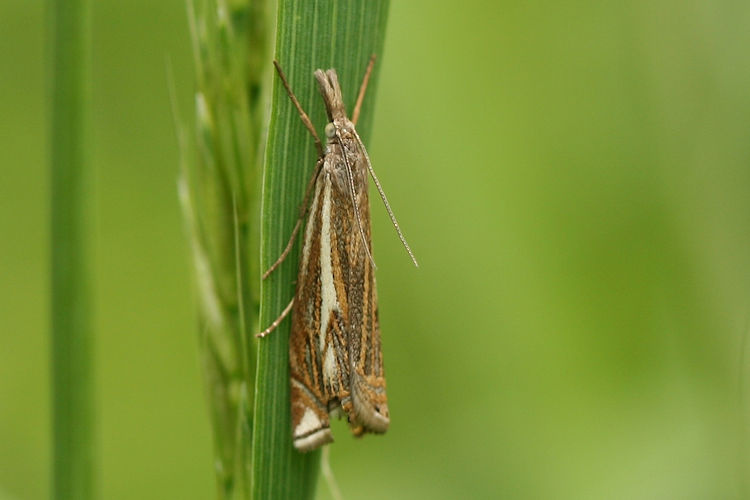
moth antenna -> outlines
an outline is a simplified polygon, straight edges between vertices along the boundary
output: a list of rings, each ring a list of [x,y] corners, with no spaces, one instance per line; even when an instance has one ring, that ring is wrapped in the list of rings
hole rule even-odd
[[[350,188],[350,192],[360,234],[364,248],[374,268],[377,269],[374,259],[370,251],[363,229],[360,215],[356,199],[356,195],[351,168],[346,153],[343,142],[337,128],[336,133],[337,137],[342,150],[345,165]]]
[[[356,130],[352,129],[353,134],[356,139],[365,158],[367,166],[378,191],[393,225],[395,228],[402,243],[412,260],[415,266],[419,267],[418,263],[403,234],[380,183],[375,173],[365,147]]]
[[[352,117],[352,122],[355,126],[359,117],[365,94],[369,81],[374,65],[377,56],[373,54],[370,59],[364,76],[361,84],[359,92],[353,112]]]

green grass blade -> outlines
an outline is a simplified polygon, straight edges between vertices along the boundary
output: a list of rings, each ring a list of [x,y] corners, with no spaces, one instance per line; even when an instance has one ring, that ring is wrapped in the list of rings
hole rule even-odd
[[[388,2],[367,0],[283,1],[278,4],[276,57],[285,71],[291,86],[321,135],[326,121],[324,108],[313,78],[313,71],[318,68],[333,68],[337,69],[348,110],[352,110],[368,60],[373,53],[381,55],[385,31]],[[255,400],[255,425],[253,435],[253,499],[302,499],[313,497],[318,472],[320,452],[302,454],[292,449],[289,394],[288,341],[290,322],[287,318],[276,331],[260,342]],[[274,262],[286,244],[296,220],[304,189],[317,159],[312,138],[303,125],[278,79],[274,77],[274,92],[264,174],[261,220],[261,262],[264,270]],[[297,268],[297,252],[293,252],[261,287],[260,325],[269,325],[293,297]],[[378,72],[377,64],[357,128],[365,141],[369,136]]]
[[[89,17],[87,0],[52,1],[48,3],[48,23],[51,61],[51,325],[52,343],[53,441],[53,477],[52,496],[56,499],[91,499],[94,495],[93,459],[94,437],[92,346],[89,282],[90,262],[87,250],[91,199],[87,117],[88,113]]]

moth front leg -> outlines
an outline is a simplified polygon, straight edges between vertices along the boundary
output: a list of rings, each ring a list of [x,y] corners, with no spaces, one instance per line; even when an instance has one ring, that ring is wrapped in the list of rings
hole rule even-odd
[[[285,248],[279,257],[263,274],[262,279],[265,280],[285,259],[292,249],[294,242],[301,228],[301,225],[309,209],[310,195],[320,173],[324,161],[324,157],[322,157],[317,161],[315,169],[308,183],[303,201],[300,207],[300,211],[299,216],[294,228],[291,236]]]

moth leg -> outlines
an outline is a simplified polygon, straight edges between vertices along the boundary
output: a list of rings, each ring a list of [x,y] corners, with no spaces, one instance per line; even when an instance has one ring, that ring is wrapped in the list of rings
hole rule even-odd
[[[290,238],[285,248],[277,260],[266,270],[262,276],[263,281],[283,262],[291,250],[295,240],[301,228],[301,224],[309,209],[310,195],[320,172],[325,158],[320,158],[316,164],[315,170],[308,183],[303,201],[300,207],[300,213]]]
[[[319,157],[323,157],[323,149],[322,144],[310,119],[303,109],[292,90],[282,70],[278,61],[274,60],[273,63],[282,82],[289,96],[297,110],[304,124],[313,136],[317,152]]]
[[[362,82],[353,112],[352,117],[352,122],[355,126],[358,120],[365,93],[368,85],[370,76],[375,62],[376,56],[377,55],[373,54],[370,59]]]
[[[294,302],[293,298],[280,315],[268,328],[261,332],[254,335],[259,338],[262,338],[274,331],[288,314],[289,314],[292,309]]]
[[[273,263],[263,275],[262,278],[264,280],[284,261],[291,249],[298,233],[300,229],[303,218],[302,217],[298,218],[288,243],[277,260]]]
[[[326,481],[328,483],[328,487],[332,497],[338,499],[343,498],[330,465],[330,446],[325,446],[322,451],[321,466],[321,470]]]

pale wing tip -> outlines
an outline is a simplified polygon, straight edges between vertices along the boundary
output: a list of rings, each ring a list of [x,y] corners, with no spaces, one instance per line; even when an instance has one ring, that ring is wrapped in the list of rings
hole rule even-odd
[[[389,418],[382,414],[376,411],[370,413],[366,419],[362,419],[362,423],[365,424],[366,429],[371,432],[381,434],[386,432],[389,426],[390,422]]]
[[[318,430],[311,434],[299,437],[295,437],[294,441],[294,445],[296,449],[302,452],[311,451],[325,444],[333,442],[333,437],[330,428],[325,427]]]
[[[389,426],[390,422],[388,407],[383,395],[383,401],[374,401],[372,393],[355,384],[353,392],[354,408],[353,422],[364,427],[363,431],[381,434],[386,432]]]

